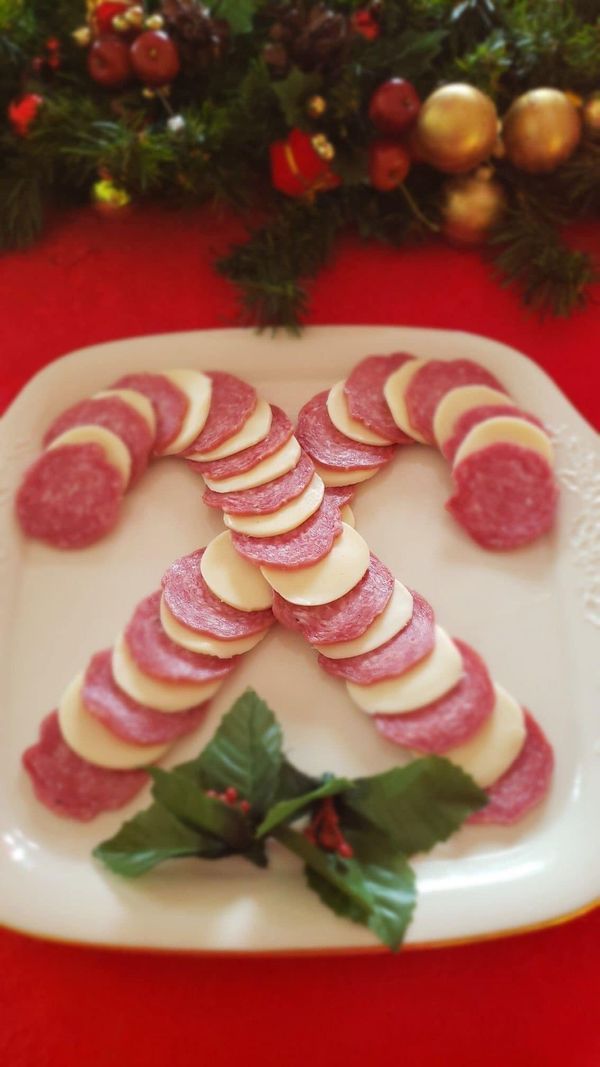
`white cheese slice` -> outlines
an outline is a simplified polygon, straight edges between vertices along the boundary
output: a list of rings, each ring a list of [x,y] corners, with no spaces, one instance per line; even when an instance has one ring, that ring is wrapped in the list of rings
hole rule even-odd
[[[263,440],[269,433],[272,421],[272,408],[264,399],[259,399],[253,412],[247,419],[239,431],[228,438],[220,445],[210,451],[190,453],[187,458],[197,461],[210,461],[231,456],[252,446]]]
[[[340,513],[342,521],[353,528],[355,528],[356,523],[354,514],[349,504],[346,504],[341,507]]]
[[[126,388],[117,388],[101,391],[95,394],[93,398],[113,397],[117,397],[134,409],[144,420],[147,424],[149,429],[154,437],[156,433],[156,418],[153,406],[148,398],[135,390]]]
[[[261,567],[262,573],[272,587],[289,602],[301,605],[314,606],[328,603],[339,598],[353,588],[362,577],[368,568],[370,555],[367,543],[352,527],[343,524],[342,532],[334,542],[330,552],[316,564],[294,570],[285,570],[274,567]]]
[[[127,770],[145,766],[158,760],[168,749],[169,744],[139,745],[121,739],[87,711],[82,699],[82,692],[84,676],[83,671],[69,683],[61,699],[58,710],[58,715],[61,732],[66,743],[77,755],[95,765],[116,770]]]
[[[397,714],[413,711],[438,699],[453,688],[461,678],[463,671],[462,658],[456,646],[447,633],[440,626],[436,626],[435,644],[432,652],[413,667],[398,677],[362,686],[351,682],[346,683],[349,695],[360,708],[369,714]]]
[[[346,397],[344,392],[345,380],[340,380],[330,390],[327,400],[327,410],[332,423],[339,431],[352,440],[360,443],[393,447],[389,440],[374,432],[350,415]]]
[[[201,573],[206,583],[215,596],[227,604],[242,611],[255,611],[264,610],[271,607],[272,601],[271,588],[256,566],[252,565],[237,553],[232,543],[230,531],[225,531],[213,539],[206,547],[201,560],[200,567]]]
[[[406,392],[413,376],[429,361],[415,358],[405,363],[390,375],[384,384],[383,393],[394,421],[400,430],[419,442],[426,443],[425,438],[414,429],[410,422],[406,405]]]
[[[358,484],[369,479],[379,472],[381,465],[378,465],[372,468],[343,471],[337,471],[329,470],[315,462],[315,470],[327,487],[335,487]]]
[[[292,436],[282,447],[247,471],[229,478],[216,480],[205,476],[204,481],[208,488],[218,493],[236,492],[261,486],[286,474],[296,466],[301,456],[301,448],[296,438]]]
[[[495,416],[474,426],[462,441],[456,452],[453,462],[453,468],[475,452],[497,443],[510,443],[536,452],[551,465],[553,464],[553,449],[548,435],[541,429],[528,421],[512,416]]]
[[[317,650],[325,656],[332,659],[343,659],[363,654],[381,646],[390,640],[405,627],[412,617],[413,607],[413,597],[409,590],[395,579],[392,595],[383,612],[377,617],[360,637],[352,640],[330,644],[315,646]]]
[[[288,532],[298,527],[317,511],[323,499],[325,487],[318,475],[314,475],[308,485],[300,495],[277,510],[273,512],[258,515],[238,515],[225,512],[223,518],[225,525],[234,531],[258,538],[277,536]]]
[[[102,448],[106,461],[118,470],[122,477],[124,488],[129,484],[131,469],[131,455],[123,440],[114,433],[102,426],[92,424],[76,426],[61,434],[52,441],[47,449],[53,449],[65,445],[72,445],[93,443],[98,445]]]
[[[436,408],[433,421],[433,431],[436,442],[440,448],[452,435],[457,421],[464,413],[475,408],[486,405],[499,405],[504,406],[513,405],[514,401],[504,393],[485,385],[466,385],[449,390],[442,398]]]
[[[486,788],[503,775],[520,753],[526,738],[526,727],[522,709],[510,694],[499,685],[495,685],[496,700],[492,713],[473,737],[463,744],[445,752],[444,756],[456,764],[460,765],[482,788]]]
[[[173,441],[162,450],[161,455],[172,455],[184,451],[195,439],[203,429],[209,414],[212,394],[212,382],[210,378],[201,372],[186,368],[160,372],[184,393],[188,401],[188,406],[179,432]]]
[[[224,659],[243,654],[256,646],[266,636],[268,628],[244,638],[225,640],[214,638],[197,632],[179,622],[170,611],[163,597],[160,604],[160,618],[164,631],[171,640],[182,647],[191,651]]]
[[[159,712],[170,713],[184,711],[202,703],[214,695],[223,682],[224,678],[209,682],[195,683],[164,681],[153,678],[141,670],[132,657],[123,634],[117,638],[113,651],[111,664],[114,680],[121,689],[134,700],[143,705]]]

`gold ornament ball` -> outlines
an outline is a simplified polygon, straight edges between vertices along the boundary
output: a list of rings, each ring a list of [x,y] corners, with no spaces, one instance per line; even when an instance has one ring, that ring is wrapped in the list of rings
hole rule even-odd
[[[498,135],[498,117],[494,103],[490,98],[475,87],[462,83],[452,83],[434,91],[425,101],[417,118],[416,133],[420,152],[425,161],[440,171],[448,173],[465,173],[472,170],[492,154]]]
[[[500,219],[506,207],[506,197],[502,185],[490,176],[491,172],[482,168],[477,174],[451,179],[445,184],[442,207],[442,234],[453,244],[461,246],[474,246],[484,242],[489,231]]]
[[[71,37],[75,44],[76,44],[80,47],[86,47],[91,43],[92,35],[91,30],[89,26],[80,26],[71,33]]]
[[[111,21],[111,25],[114,30],[119,33],[124,33],[128,32],[130,28],[130,23],[124,14],[116,14]]]
[[[136,5],[131,7],[124,12],[124,16],[131,27],[137,28],[141,28],[144,22],[144,12],[143,7]]]
[[[131,198],[125,189],[116,185],[110,178],[104,177],[94,183],[92,190],[92,199],[97,212],[107,218],[113,218],[122,214],[131,202]]]
[[[514,101],[503,121],[503,139],[507,157],[516,167],[529,173],[547,173],[554,170],[568,159],[576,147],[581,137],[581,119],[577,109],[565,93],[553,88],[539,88],[525,93]]]
[[[156,13],[146,18],[145,23],[145,28],[152,30],[159,30],[163,29],[164,25],[164,19],[160,14]]]
[[[315,134],[311,139],[311,143],[318,156],[323,160],[330,163],[335,157],[335,149],[324,133]]]
[[[327,108],[326,100],[320,95],[312,95],[307,102],[306,109],[310,118],[319,118],[324,114]]]
[[[600,140],[600,91],[596,91],[583,103],[582,110],[583,126],[588,137],[594,140]]]

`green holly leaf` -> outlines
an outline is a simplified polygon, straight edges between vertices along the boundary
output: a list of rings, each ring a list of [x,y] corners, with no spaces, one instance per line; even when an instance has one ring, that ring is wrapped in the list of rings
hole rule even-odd
[[[292,67],[289,74],[283,79],[273,82],[272,88],[278,99],[287,124],[290,128],[306,126],[307,120],[306,104],[309,98],[318,93],[322,85],[322,76],[315,72],[306,73],[296,67]]]
[[[278,786],[272,802],[293,798],[309,792],[319,786],[321,780],[307,774],[283,757],[280,770]]]
[[[253,19],[257,6],[256,0],[218,0],[217,4],[212,7],[211,15],[227,20],[234,35],[250,33],[253,27]]]
[[[270,833],[277,827],[284,823],[288,823],[303,814],[318,800],[344,792],[352,787],[352,782],[344,778],[330,778],[317,788],[288,800],[283,800],[277,803],[270,809],[265,818],[256,831],[257,837],[262,837]]]
[[[114,836],[102,842],[94,849],[93,854],[115,873],[129,877],[138,877],[165,860],[193,856],[209,859],[217,859],[229,854],[230,850],[225,843],[185,825],[174,815],[159,803],[155,803],[123,824]]]
[[[213,837],[235,851],[244,851],[251,843],[251,831],[249,822],[239,809],[215,798],[209,797],[188,777],[180,774],[177,770],[167,771],[155,767],[148,769],[153,781],[152,796],[186,826],[197,832]]]

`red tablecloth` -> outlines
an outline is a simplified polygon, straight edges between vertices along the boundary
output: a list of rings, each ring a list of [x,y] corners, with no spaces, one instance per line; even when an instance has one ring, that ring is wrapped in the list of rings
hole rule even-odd
[[[600,1062],[600,1029],[597,1022],[600,911],[562,926],[496,942],[380,957],[280,959],[189,958],[97,951],[34,941],[7,931],[0,932],[0,1062],[7,1067],[153,1067],[162,1063],[288,1067],[407,1061],[418,1067],[563,1067],[596,1067]],[[4,405],[36,369],[70,349],[123,336],[232,324],[236,305],[230,286],[212,272],[209,256],[243,233],[239,223],[202,212],[181,216],[147,209],[117,222],[106,222],[87,210],[56,221],[33,251],[0,260],[3,368],[0,402]],[[539,362],[590,421],[600,423],[600,291],[589,309],[567,321],[531,317],[511,291],[499,290],[478,255],[437,246],[403,252],[362,246],[348,239],[321,278],[310,319],[315,323],[405,324],[472,330],[516,346]],[[574,236],[600,257],[600,227]]]

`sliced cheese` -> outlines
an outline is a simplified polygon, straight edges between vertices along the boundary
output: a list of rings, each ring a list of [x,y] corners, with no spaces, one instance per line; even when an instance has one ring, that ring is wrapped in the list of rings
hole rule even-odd
[[[338,471],[330,470],[313,461],[316,473],[320,476],[326,487],[337,487],[357,484],[367,480],[377,474],[381,468],[381,464],[371,468],[342,471]]]
[[[319,562],[311,566],[290,570],[267,566],[261,568],[262,573],[270,585],[289,602],[301,605],[314,606],[328,603],[341,597],[356,585],[368,568],[370,555],[367,543],[352,527],[343,524],[340,536],[335,540],[329,553]]]
[[[453,462],[454,468],[470,455],[477,451],[497,443],[510,443],[536,452],[551,465],[553,464],[553,450],[549,437],[542,429],[527,421],[513,416],[495,416],[474,426],[462,441],[456,452]]]
[[[225,603],[242,611],[258,611],[270,608],[272,603],[272,593],[269,585],[258,569],[238,554],[233,546],[230,532],[226,531],[216,537],[207,545],[201,559],[200,568],[202,576],[212,593]]]
[[[353,528],[355,528],[356,523],[354,514],[349,504],[345,504],[341,509],[340,513],[342,521]]]
[[[460,765],[482,788],[486,788],[503,775],[520,753],[526,738],[526,726],[522,709],[510,694],[499,685],[495,685],[496,700],[493,711],[484,724],[469,741],[445,752],[444,756],[456,764]]]
[[[231,456],[252,446],[263,440],[269,433],[272,421],[272,408],[264,399],[259,399],[253,412],[247,419],[240,430],[225,440],[222,444],[210,451],[190,453],[187,458],[198,461],[210,461]]]
[[[274,512],[257,515],[238,515],[225,512],[223,518],[225,525],[234,531],[258,538],[277,536],[288,532],[298,527],[315,513],[323,500],[325,487],[318,475],[314,475],[308,485],[300,495]]]
[[[102,426],[90,424],[77,426],[70,429],[61,434],[52,441],[48,448],[52,449],[65,445],[73,445],[90,443],[99,445],[103,451],[106,461],[118,470],[122,477],[124,488],[129,484],[131,469],[131,455],[123,440],[114,433]]]
[[[168,749],[169,744],[139,745],[121,739],[94,717],[86,708],[83,702],[82,693],[84,676],[83,671],[73,679],[66,689],[59,704],[58,715],[61,732],[66,744],[81,758],[95,765],[116,770],[127,770],[145,766],[158,760]]]
[[[325,656],[332,659],[343,659],[363,654],[383,645],[390,640],[405,627],[412,617],[413,605],[413,597],[409,590],[395,579],[392,595],[384,610],[371,624],[361,636],[353,640],[316,646],[317,650]]]
[[[340,380],[330,390],[327,400],[327,410],[332,423],[339,431],[352,440],[366,444],[392,446],[389,440],[374,432],[350,415],[346,397],[344,392],[345,380]]]
[[[153,406],[148,398],[137,391],[132,389],[122,388],[103,390],[94,395],[94,398],[113,397],[117,397],[127,404],[132,408],[143,418],[154,437],[156,433],[156,417]]]
[[[247,471],[229,478],[216,480],[205,476],[204,481],[208,488],[217,493],[225,493],[241,491],[263,485],[284,475],[296,466],[301,456],[301,448],[296,438],[292,436],[282,447]]]
[[[436,442],[440,448],[453,434],[455,425],[460,417],[469,410],[486,405],[500,405],[505,406],[514,404],[513,400],[504,393],[485,385],[468,385],[453,388],[443,396],[436,408],[433,421],[433,431]]]
[[[244,638],[225,640],[214,638],[197,632],[179,622],[170,611],[163,597],[160,604],[160,618],[164,631],[171,640],[182,647],[191,651],[224,659],[243,654],[257,645],[267,633],[268,628]]]
[[[155,679],[141,670],[132,657],[123,634],[116,641],[113,651],[111,665],[114,679],[118,686],[131,698],[144,706],[160,712],[169,713],[184,711],[202,703],[212,697],[223,682],[223,677],[211,682],[197,683],[166,681]]]
[[[405,363],[388,377],[383,388],[384,395],[394,421],[400,430],[419,442],[426,443],[425,438],[414,429],[410,422],[406,405],[406,391],[415,374],[429,361],[415,358]]]
[[[212,381],[207,375],[195,370],[185,368],[160,372],[167,378],[186,396],[188,403],[187,409],[179,432],[175,438],[162,450],[161,455],[172,455],[182,452],[193,442],[203,429],[209,414],[212,394]]]
[[[456,646],[444,629],[436,625],[435,644],[432,652],[413,667],[398,677],[366,685],[347,682],[347,688],[350,696],[359,707],[369,714],[397,714],[413,711],[438,699],[453,688],[461,678],[463,671],[462,658]]]

